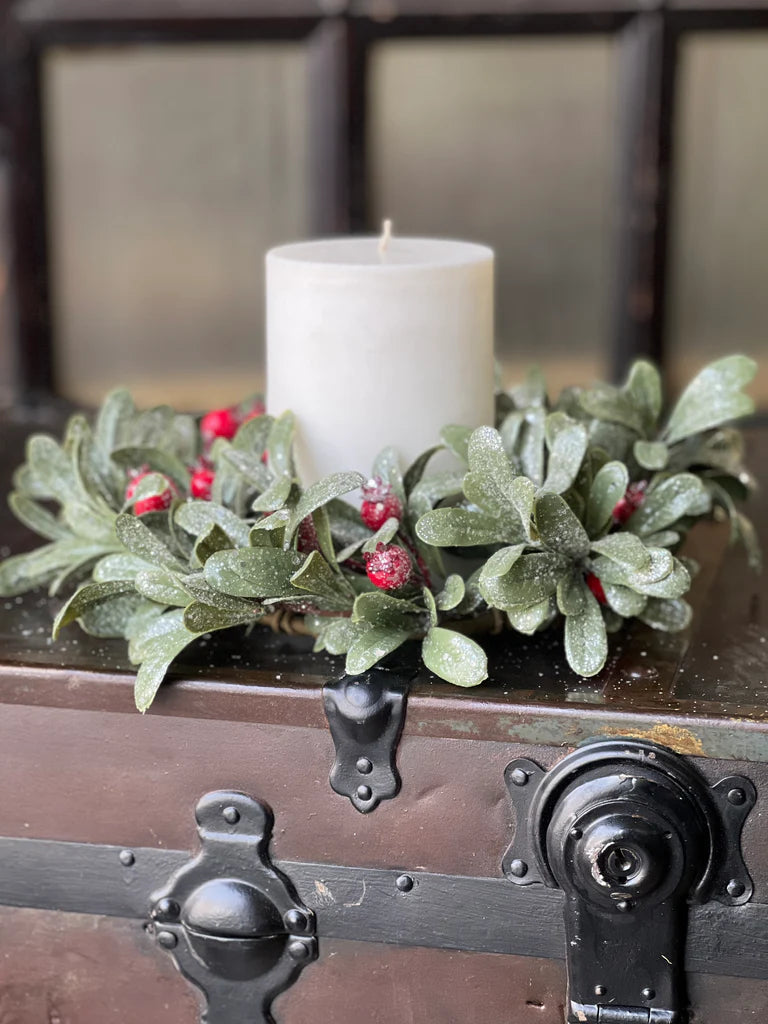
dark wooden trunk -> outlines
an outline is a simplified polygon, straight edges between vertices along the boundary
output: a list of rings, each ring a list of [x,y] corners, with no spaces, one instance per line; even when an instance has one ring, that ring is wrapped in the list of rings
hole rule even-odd
[[[258,632],[194,648],[145,717],[133,710],[132,673],[121,644],[95,640],[72,629],[57,644],[49,641],[51,606],[44,594],[0,603],[0,744],[3,778],[0,794],[0,836],[180,851],[196,849],[193,810],[200,796],[218,788],[242,791],[270,805],[276,817],[271,853],[276,860],[497,879],[516,824],[502,774],[509,761],[523,756],[549,768],[585,739],[619,736],[653,740],[690,759],[710,783],[737,773],[751,778],[759,794],[743,835],[744,860],[756,885],[748,913],[768,904],[768,756],[766,580],[748,572],[742,552],[726,554],[725,527],[715,524],[697,529],[693,545],[704,566],[694,588],[695,620],[690,634],[664,637],[640,626],[616,639],[610,663],[597,680],[581,681],[564,666],[558,639],[505,636],[493,652],[492,682],[465,693],[420,676],[412,687],[398,758],[403,790],[364,816],[327,784],[334,751],[323,711],[321,685],[341,672],[339,661],[309,652],[306,642]],[[565,1019],[565,948],[556,958],[477,952],[462,948],[463,914],[482,918],[484,907],[457,907],[451,922],[453,948],[431,948],[319,936],[319,957],[273,1005],[278,1023],[391,1024],[559,1024]],[[137,920],[7,906],[0,909],[0,1020],[5,1024],[101,1024],[107,1021],[189,1024],[199,1019],[201,1000]],[[768,978],[730,976],[758,973],[757,968],[712,962],[714,969],[688,974],[688,995],[696,1024],[739,1024],[768,1014]],[[3,458],[10,467],[31,424],[7,423]],[[335,899],[331,885],[319,877],[313,906],[321,923],[323,902]],[[18,550],[23,532],[5,518],[2,538]],[[761,436],[751,438],[755,468],[768,448]],[[709,942],[713,959],[723,954],[715,934]],[[543,934],[555,925],[546,917],[538,923]],[[756,947],[764,949],[768,935],[755,934]],[[763,522],[766,499],[752,514]]]

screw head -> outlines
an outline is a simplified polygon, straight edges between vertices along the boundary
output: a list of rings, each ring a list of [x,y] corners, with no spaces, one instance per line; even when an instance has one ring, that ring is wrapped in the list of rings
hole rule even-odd
[[[157,933],[157,940],[158,944],[167,949],[172,949],[176,947],[178,940],[176,935],[172,932],[163,930]]]
[[[728,883],[726,889],[728,895],[734,898],[737,898],[743,895],[745,891],[745,885],[737,879],[731,879]]]
[[[132,850],[124,849],[119,852],[119,860],[122,865],[126,867],[132,866],[135,862],[135,856]]]
[[[180,913],[180,907],[176,901],[168,898],[162,898],[154,907],[151,916],[157,920],[169,920],[177,918]]]
[[[356,768],[359,773],[364,775],[368,774],[372,771],[373,765],[371,761],[366,757],[359,757],[356,763]]]
[[[306,931],[308,924],[308,920],[306,915],[298,909],[291,909],[285,914],[284,921],[287,928],[291,931]]]
[[[238,823],[240,819],[240,812],[234,806],[229,806],[224,808],[223,812],[222,812],[224,820],[229,824],[233,825]]]
[[[570,837],[574,840],[578,840],[582,838],[583,833],[581,829],[577,827],[575,827],[570,830]]]
[[[511,772],[510,778],[513,784],[520,787],[525,786],[529,780],[529,775],[521,768],[516,768]]]
[[[366,785],[361,785],[357,787],[356,794],[359,800],[366,801],[371,799],[372,791],[370,787]]]
[[[288,943],[287,950],[290,957],[297,961],[302,961],[308,959],[310,952],[310,948],[306,943],[299,939],[295,939]]]
[[[515,859],[510,862],[509,869],[511,874],[516,877],[523,877],[527,874],[528,866],[522,859]]]
[[[594,989],[595,996],[605,996],[607,993],[607,988],[603,985],[597,984]]]
[[[742,805],[746,799],[746,794],[743,789],[735,788],[728,791],[727,798],[730,803],[734,805]]]
[[[398,877],[395,883],[398,890],[405,893],[410,892],[414,886],[414,880],[409,874],[403,874]]]
[[[624,913],[630,912],[633,908],[633,904],[631,900],[623,899],[616,902],[616,908],[619,912]]]
[[[642,995],[643,999],[648,1000],[654,999],[656,994],[654,988],[647,987],[642,990]]]

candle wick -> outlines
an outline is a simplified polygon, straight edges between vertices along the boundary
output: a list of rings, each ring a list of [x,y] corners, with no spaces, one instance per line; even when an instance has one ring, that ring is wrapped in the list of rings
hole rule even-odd
[[[391,219],[384,219],[382,227],[382,233],[379,240],[378,249],[379,253],[383,255],[386,251],[392,235],[392,223]]]

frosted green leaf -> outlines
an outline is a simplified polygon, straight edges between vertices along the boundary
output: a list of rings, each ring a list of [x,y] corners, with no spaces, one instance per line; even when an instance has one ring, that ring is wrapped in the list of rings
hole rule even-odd
[[[403,505],[405,505],[405,495],[404,484],[398,454],[393,447],[389,446],[381,450],[374,460],[373,471],[373,477],[377,477],[390,486]]]
[[[365,672],[393,651],[408,639],[409,635],[408,631],[374,626],[369,629],[359,638],[353,642],[347,653],[345,668],[348,675],[358,675]]]
[[[609,606],[618,614],[626,618],[637,616],[642,612],[648,601],[647,597],[625,586],[603,582],[603,589]]]
[[[443,589],[438,595],[436,599],[436,603],[438,608],[445,611],[454,609],[461,603],[465,595],[465,585],[464,580],[460,574],[450,574],[445,581]]]
[[[599,536],[610,527],[612,520],[612,513],[616,504],[625,494],[629,481],[627,467],[620,461],[611,461],[602,466],[595,476],[590,489],[587,505],[585,526],[590,537]]]
[[[526,544],[522,544],[504,547],[490,556],[480,571],[479,578],[479,583],[481,583],[504,576],[512,567],[525,550]]]
[[[309,486],[302,495],[293,511],[287,526],[283,546],[288,547],[295,532],[304,518],[331,500],[339,497],[362,486],[365,480],[358,472],[343,472],[330,475]]]
[[[509,413],[504,419],[499,429],[504,449],[508,456],[514,460],[525,419],[525,414],[520,411],[514,411]]]
[[[352,595],[349,586],[341,576],[333,571],[327,562],[319,551],[312,551],[303,564],[289,579],[292,585],[312,594],[318,595],[326,599],[326,607],[329,600],[331,607],[342,609],[349,607]]]
[[[757,370],[757,365],[753,360],[741,355],[734,355],[715,361],[704,368],[687,387],[674,408],[665,431],[665,439],[670,445],[690,435],[714,428],[728,421],[750,414],[754,411],[754,402],[740,390],[752,380]]]
[[[86,609],[78,619],[78,626],[89,635],[104,638],[125,638],[128,625],[135,615],[150,606],[156,616],[159,606],[143,599],[137,592],[127,592],[105,600]]]
[[[643,536],[643,542],[650,547],[664,547],[671,548],[680,542],[681,536],[679,532],[671,530],[663,530],[656,533]]]
[[[543,491],[561,494],[568,490],[575,480],[587,449],[588,435],[585,427],[577,423],[571,423],[566,426],[558,426],[557,430],[548,429],[549,439],[549,454],[546,477],[541,487]],[[569,420],[563,413],[553,413],[547,420],[548,425],[556,416]]]
[[[240,612],[245,608],[255,609],[254,601],[229,595],[213,588],[205,579],[202,572],[186,575],[183,580],[184,589],[189,592],[192,598],[203,604],[215,607],[225,611]]]
[[[55,517],[50,511],[33,499],[16,491],[9,496],[9,505],[16,518],[31,530],[43,537],[52,541],[63,539],[70,536],[70,531],[65,524]]]
[[[136,574],[135,583],[136,590],[146,598],[160,604],[185,607],[190,602],[190,595],[183,587],[175,574],[166,570],[154,569],[143,569]]]
[[[523,474],[531,479],[538,487],[542,483],[544,476],[545,442],[545,431],[546,411],[540,407],[529,409],[525,415],[525,422],[522,428],[520,440],[518,447],[519,451],[520,464]]]
[[[671,526],[684,516],[705,514],[711,505],[711,498],[700,478],[690,473],[679,473],[665,479],[647,494],[643,503],[633,514],[627,524],[627,529],[641,536],[658,532]]]
[[[296,597],[300,596],[290,582],[291,577],[301,566],[305,557],[297,552],[263,547],[218,552],[210,557],[204,567],[205,578],[212,587],[232,596],[262,598]]]
[[[553,617],[555,609],[554,604],[551,598],[547,598],[531,606],[516,606],[510,607],[505,610],[510,624],[514,629],[526,635],[532,635]]]
[[[638,360],[632,365],[627,382],[623,390],[630,400],[637,411],[641,421],[644,432],[648,434],[654,433],[662,405],[662,394],[660,374],[653,364],[644,360]]]
[[[619,424],[595,419],[588,424],[589,443],[592,448],[602,450],[609,461],[617,461],[625,463],[629,460],[634,442],[637,437],[636,432]]]
[[[67,572],[73,567],[86,565],[90,561],[96,559],[105,553],[103,546],[89,544],[81,540],[68,541],[64,540],[45,545],[25,554],[14,556],[0,563],[0,596],[13,596],[51,582],[62,570]]]
[[[416,518],[433,509],[438,502],[447,498],[457,496],[462,493],[463,473],[448,472],[427,477],[420,482],[409,495],[408,506],[410,514]]]
[[[150,707],[171,664],[181,651],[199,635],[191,632],[184,626],[184,611],[179,608],[158,617],[152,625],[131,646],[134,653],[141,656],[132,658],[133,662],[142,661],[135,682],[134,692],[136,707],[142,714]]]
[[[437,445],[428,449],[417,457],[414,461],[408,468],[405,474],[403,484],[406,496],[410,495],[415,486],[420,482],[425,472],[427,466],[432,457],[439,451],[443,449],[443,445]]]
[[[441,678],[455,685],[469,687],[478,685],[487,678],[487,660],[485,652],[475,641],[454,631],[438,627],[434,627],[429,630],[422,644],[422,658],[427,668]]]
[[[194,547],[194,554],[198,564],[203,566],[211,555],[219,551],[232,549],[234,545],[228,534],[218,525],[214,523],[197,540]]]
[[[604,666],[608,652],[606,628],[600,606],[582,578],[576,578],[573,585],[580,594],[579,610],[565,617],[565,647],[566,657],[571,668],[578,674],[585,677],[590,677],[598,673]],[[574,598],[572,605],[577,604]]]
[[[646,583],[634,581],[632,585],[637,590],[650,597],[667,598],[675,598],[680,597],[690,589],[691,576],[686,566],[675,558],[675,564],[671,573],[660,580]]]
[[[430,590],[426,587],[422,587],[422,594],[429,618],[431,626],[436,626],[438,622],[438,612],[436,602],[434,597]]]
[[[511,488],[515,475],[498,431],[487,425],[474,430],[469,440],[468,453],[470,471],[466,476],[464,482],[464,492],[469,500],[494,516],[502,516],[509,507],[511,500]]]
[[[295,419],[293,413],[289,411],[285,411],[273,421],[267,438],[266,447],[268,459],[268,468],[275,477],[293,476],[292,453],[292,447],[295,429]]]
[[[441,438],[448,449],[460,459],[464,463],[468,463],[468,451],[469,439],[472,433],[472,428],[453,424],[444,427],[441,433]]]
[[[599,384],[594,387],[583,391],[580,396],[580,403],[585,412],[599,420],[618,424],[637,433],[643,433],[643,423],[640,413],[635,407],[631,398],[619,389],[607,384]]]
[[[77,619],[91,607],[116,596],[134,591],[134,585],[128,581],[113,581],[103,583],[87,584],[74,593],[61,609],[53,622],[52,637],[56,640],[61,629]]]
[[[529,540],[534,540],[538,538],[533,520],[536,489],[532,481],[524,476],[518,476],[512,481],[510,498],[512,505],[520,517],[524,533]]]
[[[655,629],[670,632],[677,632],[686,629],[690,624],[692,617],[692,608],[687,602],[681,599],[665,600],[650,598],[639,618],[645,623]]]
[[[632,570],[642,571],[650,569],[651,563],[651,555],[649,550],[641,540],[633,534],[622,532],[610,533],[602,538],[591,542],[591,549]]]
[[[584,610],[585,604],[582,573],[578,570],[573,571],[559,580],[557,587],[556,594],[557,609],[564,615],[574,615],[579,614]]]
[[[134,580],[138,572],[154,567],[146,560],[127,552],[120,552],[107,555],[100,559],[93,568],[92,575],[94,582],[106,582],[114,580]]]
[[[370,630],[371,626],[368,622],[353,622],[348,618],[334,618],[322,626],[320,635],[325,649],[330,653],[334,655],[346,654],[350,647],[365,634]]]
[[[178,569],[182,567],[180,561],[169,549],[157,535],[138,518],[131,514],[124,513],[118,516],[115,522],[115,530],[118,538],[129,551],[151,563],[173,569]]]
[[[511,524],[479,512],[475,512],[461,508],[444,508],[428,512],[420,518],[416,526],[416,532],[419,538],[426,543],[442,547],[474,546],[522,539],[522,529],[518,523]]]
[[[397,629],[411,629],[415,627],[418,618],[422,613],[419,607],[412,602],[378,591],[372,591],[358,595],[355,600],[352,615],[352,621],[366,621],[373,625]]]
[[[649,561],[642,569],[634,568],[610,558],[600,555],[593,560],[593,568],[595,572],[603,582],[615,583],[639,589],[641,585],[655,583],[665,578],[673,571],[675,564],[675,559],[667,549],[661,548],[645,548],[646,553],[649,557]]]
[[[285,504],[291,492],[292,481],[290,476],[286,475],[277,478],[254,500],[251,506],[253,511],[275,511]]]
[[[214,523],[220,526],[237,546],[246,547],[249,542],[249,524],[241,519],[230,510],[217,503],[210,501],[189,500],[180,504],[174,514],[175,522],[187,532],[196,537],[206,533]]]
[[[565,573],[570,571],[572,563],[570,559],[556,552],[535,552],[521,555],[506,575],[479,581],[479,589],[489,605],[505,610],[510,607],[519,605],[528,606],[535,604],[554,594],[559,580]]]
[[[72,460],[52,437],[42,434],[34,434],[27,440],[26,455],[30,471],[27,481],[34,486],[29,496],[43,498],[56,498],[62,505],[74,497],[78,489]]]
[[[363,545],[363,551],[368,553],[375,552],[379,544],[389,544],[395,536],[400,528],[400,520],[395,517],[389,517],[382,525]]]
[[[578,519],[559,493],[541,493],[537,500],[535,507],[535,522],[541,542],[544,546],[561,553],[574,560],[579,560],[587,555],[590,546],[589,537]]]
[[[189,471],[183,462],[171,452],[158,448],[133,446],[118,449],[112,452],[112,459],[119,465],[128,470],[147,465],[153,474],[162,474],[172,480],[182,493],[186,493],[189,483]],[[160,493],[161,489],[155,493]]]
[[[222,629],[230,628],[252,622],[259,617],[255,606],[251,606],[248,610],[244,609],[239,612],[223,609],[198,602],[192,602],[186,608],[184,614],[184,625],[187,630],[197,635]]]
[[[654,442],[639,440],[633,445],[633,453],[636,460],[643,468],[653,471],[659,471],[666,467],[669,457],[669,450],[666,444],[662,442]]]

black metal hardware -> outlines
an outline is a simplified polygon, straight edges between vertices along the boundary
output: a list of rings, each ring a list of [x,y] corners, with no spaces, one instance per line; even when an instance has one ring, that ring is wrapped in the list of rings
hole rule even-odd
[[[336,751],[336,758],[330,773],[330,783],[335,792],[348,797],[358,811],[368,813],[376,808],[381,801],[393,798],[400,790],[400,779],[396,766],[396,752],[404,721],[409,680],[404,676],[378,668],[358,677],[346,676],[323,687],[324,706]]]
[[[687,761],[661,745],[635,740],[604,740],[583,745],[547,772],[529,759],[513,760],[505,770],[505,780],[516,809],[516,835],[502,862],[504,874],[513,882],[523,886],[538,882],[564,891],[569,1023],[592,1024],[677,1024],[685,1020],[684,965],[688,904],[715,900],[732,907],[748,902],[754,888],[740,852],[742,826],[757,797],[752,783],[747,778],[729,777],[711,787]]]
[[[212,1024],[233,1024],[237,1022],[273,1022],[270,1009],[273,998],[293,983],[305,965],[318,957],[314,914],[297,897],[290,880],[271,865],[268,851],[273,825],[272,811],[265,805],[239,792],[212,792],[202,798],[196,808],[200,846],[199,854],[176,870],[168,883],[151,895],[150,927],[159,945],[170,952],[182,974],[205,993],[208,1005],[202,1019]],[[128,862],[134,851],[122,851],[118,858],[123,867],[132,867]]]
[[[566,957],[562,891],[541,886],[513,887],[500,875],[494,878],[448,875],[412,870],[404,871],[278,860],[272,866],[290,878],[303,904],[314,911],[316,937],[555,959]],[[124,864],[121,846],[0,837],[0,905],[134,919],[137,929],[146,918],[152,893],[189,862],[188,851],[132,847],[133,864]],[[751,902],[738,907],[712,903],[691,907],[685,956],[686,971],[755,979],[768,979],[768,905]]]

